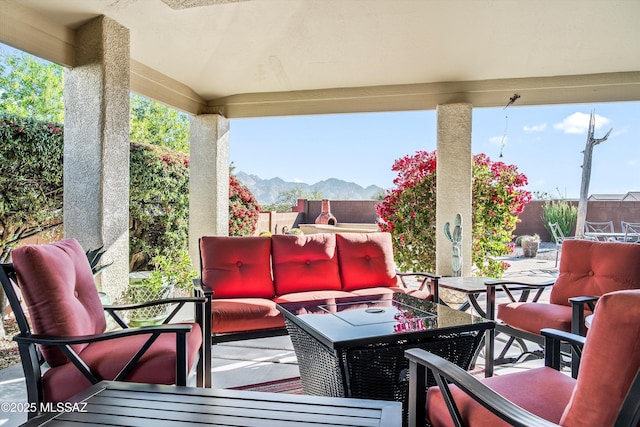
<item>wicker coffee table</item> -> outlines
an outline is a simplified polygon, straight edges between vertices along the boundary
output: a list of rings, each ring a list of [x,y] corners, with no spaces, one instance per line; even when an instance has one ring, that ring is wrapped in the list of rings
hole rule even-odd
[[[373,295],[306,302],[281,303],[277,307],[282,313],[297,356],[304,394],[401,401],[405,414],[408,398],[408,361],[404,356],[404,350],[411,348],[421,348],[446,358],[464,369],[468,368],[486,330],[495,327],[493,322],[470,314],[401,293],[382,295]],[[435,386],[435,381],[430,377],[427,384]]]

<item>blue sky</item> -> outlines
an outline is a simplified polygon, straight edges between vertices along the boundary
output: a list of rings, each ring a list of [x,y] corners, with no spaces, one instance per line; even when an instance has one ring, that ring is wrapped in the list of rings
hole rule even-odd
[[[436,111],[351,114],[231,120],[230,159],[238,171],[254,174],[264,179],[279,177],[287,181],[297,181],[312,184],[328,178],[337,178],[364,186],[373,185],[391,189],[396,174],[390,170],[394,160],[420,150],[436,150]],[[517,104],[506,108],[475,108],[473,112],[472,135],[472,150],[474,154],[485,153],[493,160],[516,165],[529,179],[528,189],[571,198],[579,198],[583,159],[589,115],[593,110],[596,115],[595,138],[601,138],[613,127],[610,137],[594,148],[589,194],[640,192],[640,102],[580,104],[518,108]]]

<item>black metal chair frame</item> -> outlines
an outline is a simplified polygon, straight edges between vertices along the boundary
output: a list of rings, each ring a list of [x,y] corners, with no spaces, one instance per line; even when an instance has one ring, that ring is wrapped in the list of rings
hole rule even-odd
[[[544,356],[543,351],[546,341],[544,336],[515,328],[497,319],[495,330],[496,336],[500,333],[510,336],[509,337],[502,351],[494,360],[494,365],[499,365],[509,363],[514,363],[521,359],[525,360],[529,355],[540,358]],[[568,299],[572,308],[572,333],[583,336],[586,334],[585,321],[585,304],[592,312],[599,297],[592,296],[581,296]],[[519,302],[526,302],[529,292],[535,290],[536,294],[531,302],[536,303],[546,288],[552,286],[556,282],[549,281],[536,284],[526,284],[532,289],[524,290]],[[562,352],[565,357],[563,364],[567,364],[570,357],[572,369],[572,377],[576,378],[579,366],[579,358],[569,345],[562,345]],[[516,357],[505,357],[508,351],[515,341],[521,349],[521,353]],[[507,280],[498,280],[500,281],[486,282],[486,286],[501,286],[511,284],[518,284],[521,282],[511,282]],[[530,341],[540,346],[541,350],[529,350],[525,341]]]
[[[428,373],[432,374],[442,394],[455,425],[460,426],[465,425],[448,386],[449,382],[454,384],[487,409],[511,425],[519,427],[549,427],[558,425],[532,414],[516,405],[494,391],[467,372],[443,358],[420,349],[411,349],[404,352],[409,361],[410,388],[409,393],[409,427],[422,426],[426,417],[425,409],[427,378]],[[581,356],[586,337],[551,329],[543,329],[541,333],[545,341],[545,366],[559,370],[562,363],[561,342],[570,346],[575,354]],[[640,372],[635,377],[616,419],[614,427],[636,427],[640,421]]]
[[[210,358],[210,352],[202,345],[194,367],[187,367],[187,335],[193,328],[188,324],[168,324],[187,302],[195,305],[196,320],[202,317],[204,298],[174,298],[120,306],[106,305],[102,307],[122,329],[93,335],[79,336],[53,336],[33,334],[27,316],[23,310],[20,299],[15,288],[19,288],[15,270],[12,264],[0,264],[0,281],[13,311],[20,331],[13,339],[17,342],[26,383],[28,402],[40,408],[43,401],[42,377],[45,361],[38,345],[56,346],[93,385],[104,379],[96,375],[71,346],[78,344],[86,344],[134,335],[150,335],[147,340],[112,381],[123,381],[134,368],[140,359],[161,334],[170,333],[176,335],[176,385],[186,386],[190,375],[196,368],[196,384],[201,387],[204,383],[204,366],[206,358]],[[173,303],[175,306],[162,325],[130,328],[117,312]],[[36,416],[38,412],[29,412],[29,418]]]

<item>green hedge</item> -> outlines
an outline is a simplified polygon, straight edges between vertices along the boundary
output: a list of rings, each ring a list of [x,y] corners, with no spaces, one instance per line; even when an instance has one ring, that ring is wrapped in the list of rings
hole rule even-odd
[[[63,135],[62,126],[4,115],[0,117],[0,202],[0,252],[5,260],[13,247],[22,239],[60,225],[62,220],[63,162]],[[151,259],[158,255],[168,256],[177,260],[188,247],[189,175],[189,156],[161,146],[132,142],[130,156],[130,271],[152,270]],[[259,206],[249,190],[231,175],[229,214],[230,235],[250,235],[254,233],[258,218]]]

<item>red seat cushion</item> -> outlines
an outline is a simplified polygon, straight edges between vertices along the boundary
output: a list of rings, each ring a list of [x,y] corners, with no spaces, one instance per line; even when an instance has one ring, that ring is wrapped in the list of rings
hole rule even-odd
[[[148,339],[148,335],[137,335],[92,343],[85,347],[80,356],[95,374],[100,378],[111,381]],[[125,380],[132,382],[163,384],[175,384],[176,362],[176,334],[162,334],[151,346],[138,362],[136,366]],[[49,369],[43,375],[44,400],[54,402],[66,401],[75,394],[91,386],[90,382],[79,372],[73,364],[68,363],[63,365]],[[188,364],[189,368],[194,365],[198,351],[202,343],[202,331],[197,323],[190,323],[194,329],[187,334]]]
[[[606,293],[626,289],[640,289],[640,245],[614,242],[599,242],[583,240],[565,240],[562,247],[562,255],[559,267],[559,275],[551,291],[549,299],[551,304],[571,305],[567,299],[577,296],[600,296]]]
[[[482,380],[485,384],[517,405],[554,423],[559,423],[575,385],[575,380],[568,375],[547,367],[542,367],[495,377],[487,378]],[[481,427],[506,427],[511,426],[486,409],[455,386],[450,386],[453,395],[466,426]],[[448,427],[454,425],[441,393],[437,387],[430,387],[427,394],[426,411],[428,420],[433,427]]]
[[[242,332],[247,331],[277,328],[284,328],[284,319],[276,307],[276,303],[270,299],[254,298],[239,298],[235,299],[216,299],[212,300],[212,332],[217,333]]]
[[[281,295],[298,292],[322,290],[342,290],[341,286],[336,249],[336,239],[335,234],[322,233],[318,234],[296,236],[292,235],[272,235],[272,255],[273,271],[276,294]]]
[[[542,328],[551,328],[571,332],[572,312],[571,307],[565,305],[541,303],[526,303],[516,302],[499,304],[497,308],[497,317],[502,321],[512,327],[539,335]],[[586,314],[590,314],[590,311],[586,310]]]
[[[397,277],[394,263],[392,242],[390,233],[383,232],[375,233],[350,233],[340,234],[336,236],[340,268],[340,275],[342,282],[342,289],[348,291],[370,287],[388,287],[397,286]]]
[[[79,243],[74,239],[66,239],[54,243],[43,245],[27,245],[14,249],[11,254],[21,290],[27,307],[34,333],[55,336],[69,336],[90,335],[103,333],[106,328],[105,316],[87,257]],[[68,363],[67,359],[60,350],[54,347],[42,346],[41,350],[46,361],[53,367]],[[86,344],[72,345],[75,352],[81,352]]]
[[[213,299],[226,298],[273,298],[275,293],[271,273],[271,242],[269,237],[235,237],[205,236],[200,239],[200,249],[202,268],[202,282],[204,287],[214,291]]]

